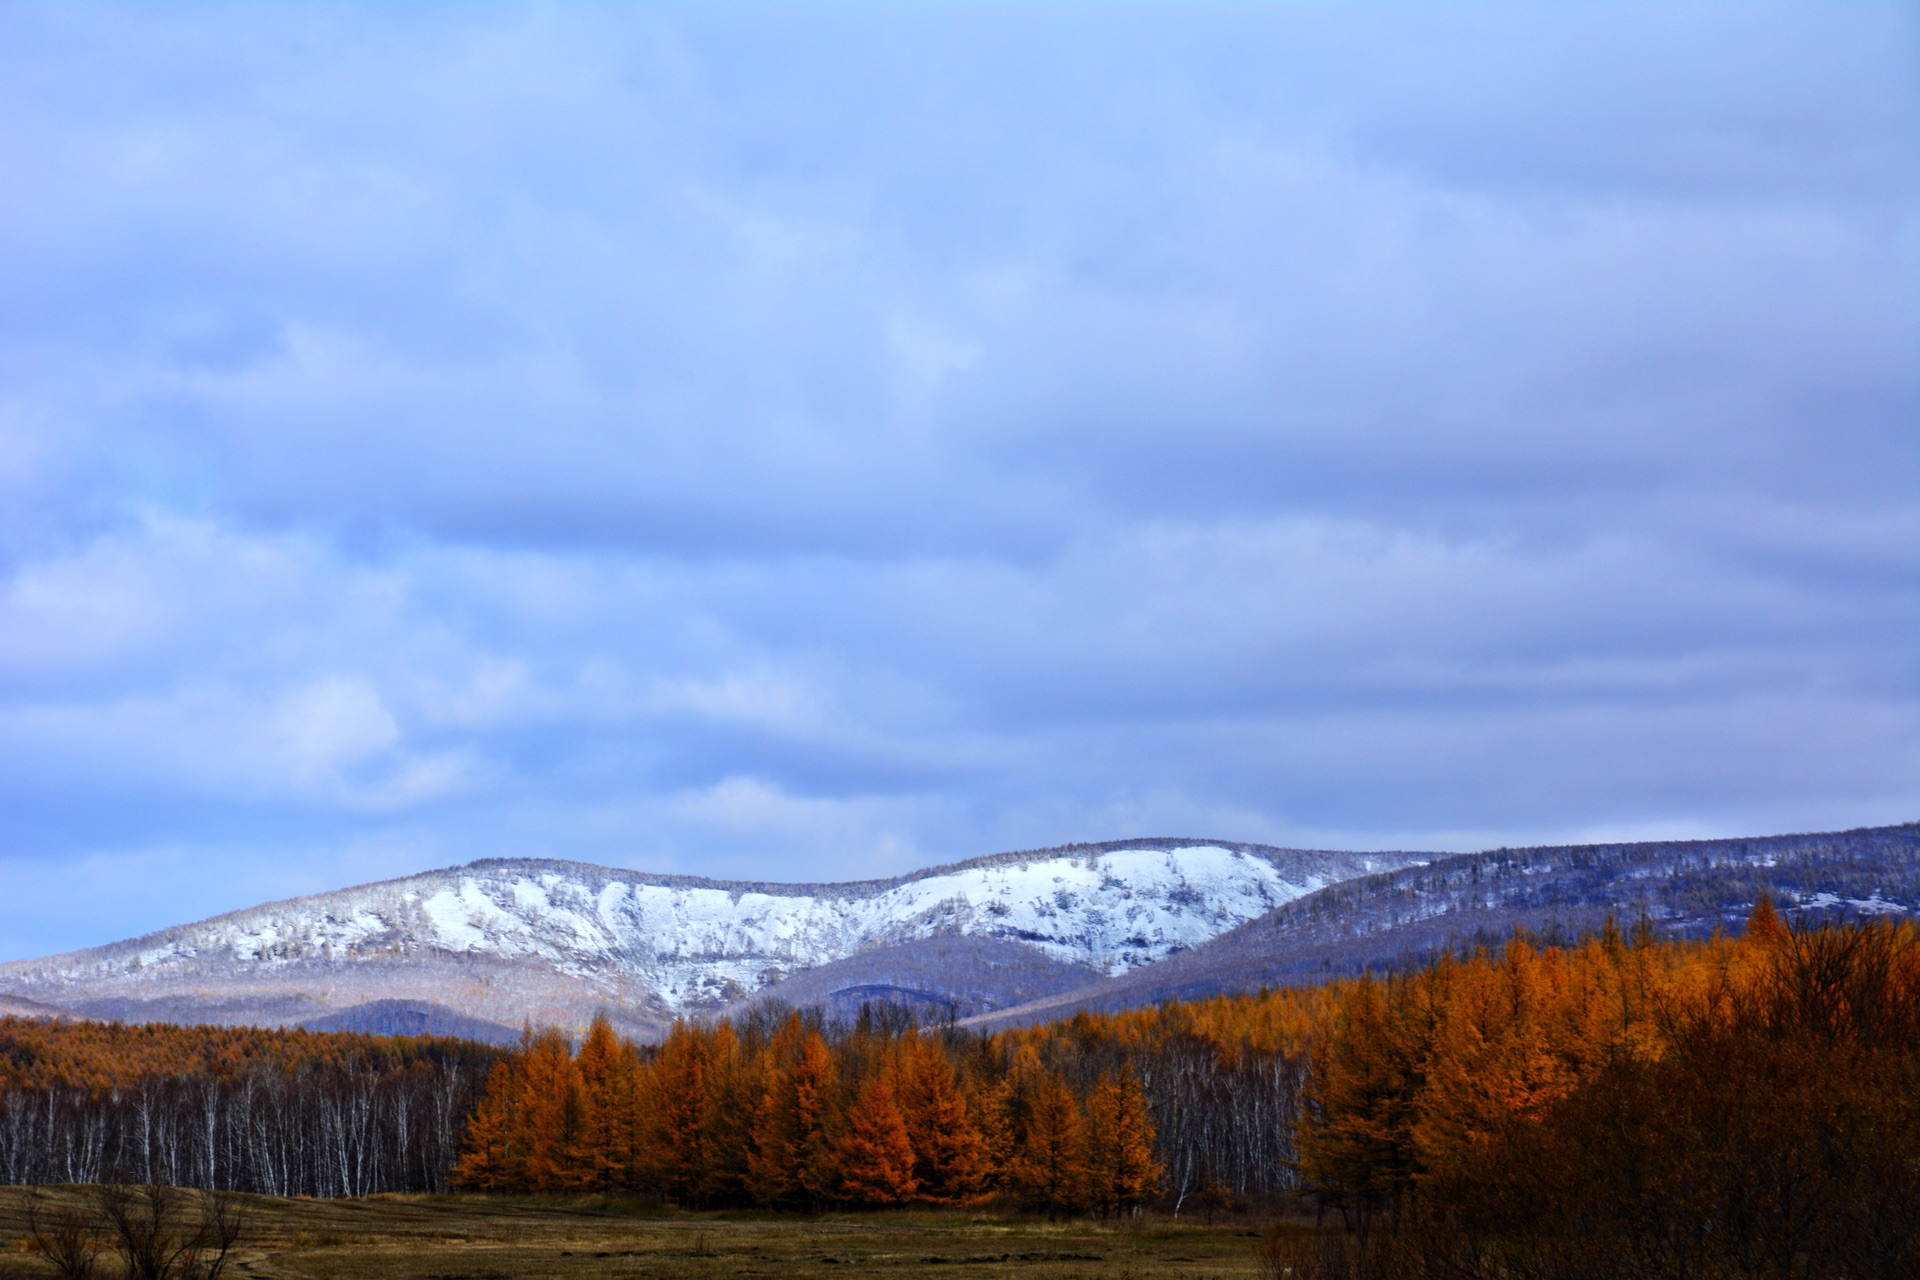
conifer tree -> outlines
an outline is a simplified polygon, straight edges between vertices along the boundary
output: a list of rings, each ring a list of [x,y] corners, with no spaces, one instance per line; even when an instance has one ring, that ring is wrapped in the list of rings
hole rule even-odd
[[[915,1197],[914,1151],[886,1072],[877,1072],[868,1080],[849,1109],[837,1147],[842,1196],[853,1203],[882,1206],[902,1204]]]
[[[702,1200],[710,1204],[741,1204],[751,1200],[749,1160],[759,1105],[765,1090],[764,1065],[757,1056],[745,1053],[730,1025],[723,1022],[713,1032],[709,1057],[710,1069],[704,1128],[707,1139],[707,1158],[700,1190]]]
[[[569,1186],[605,1193],[627,1188],[634,1172],[637,1116],[638,1060],[633,1048],[614,1033],[604,1014],[596,1016],[575,1060],[581,1086],[581,1120],[569,1158]]]
[[[1018,1103],[1012,1078],[1003,1077],[996,1080],[970,1080],[969,1111],[980,1139],[983,1162],[983,1186],[989,1188],[1001,1185],[1005,1181],[1017,1148],[1015,1119]]]
[[[1789,931],[1778,915],[1769,896],[1762,894],[1750,915],[1745,927],[1746,938],[1764,946],[1777,946],[1789,937]]]
[[[1023,1203],[1046,1212],[1050,1218],[1079,1207],[1085,1202],[1086,1170],[1082,1121],[1076,1101],[1064,1082],[1053,1072],[1043,1072],[1023,1094],[1023,1122],[1007,1178]]]
[[[678,1020],[659,1049],[647,1077],[646,1153],[649,1178],[670,1201],[691,1205],[701,1192],[709,1174],[706,1127],[709,1117],[710,1045],[706,1036],[698,1029]]]
[[[1135,1211],[1158,1190],[1162,1170],[1153,1153],[1154,1127],[1138,1076],[1128,1068],[1102,1078],[1089,1097],[1087,1130],[1088,1192],[1091,1203],[1102,1215]]]
[[[582,1104],[579,1074],[567,1039],[555,1029],[536,1035],[521,1056],[520,1087],[515,1129],[518,1141],[516,1190],[542,1192],[566,1189],[570,1182],[570,1155],[576,1147],[581,1122]]]
[[[515,1190],[519,1181],[516,1109],[521,1092],[518,1055],[511,1055],[500,1060],[488,1074],[486,1089],[468,1123],[464,1148],[453,1169],[452,1183],[461,1189],[493,1193]]]
[[[936,1204],[960,1204],[982,1193],[989,1174],[986,1150],[969,1117],[966,1101],[956,1083],[953,1067],[937,1043],[926,1037],[909,1036],[902,1045],[898,1092],[900,1108],[912,1146],[918,1198]]]
[[[1375,1206],[1399,1199],[1411,1189],[1416,1167],[1411,1129],[1419,1114],[1413,1100],[1420,1067],[1402,1042],[1389,985],[1363,975],[1335,1009],[1329,1029],[1317,1041],[1312,1061],[1311,1096],[1314,1114],[1299,1136],[1303,1170],[1318,1185],[1341,1187],[1355,1204]]]
[[[836,1073],[832,1057],[818,1032],[803,1027],[796,1014],[784,1024],[769,1047],[767,1081],[754,1131],[748,1171],[755,1197],[763,1204],[814,1207],[832,1192],[836,1172],[831,1139],[829,1106]]]

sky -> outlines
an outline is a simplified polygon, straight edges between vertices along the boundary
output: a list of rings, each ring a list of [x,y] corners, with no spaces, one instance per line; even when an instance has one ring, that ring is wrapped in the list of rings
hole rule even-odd
[[[492,856],[552,856],[648,870],[779,880],[870,878],[1000,850],[1164,834],[1365,850],[1815,831],[1920,819],[1920,14],[1911,5],[898,5],[0,5],[0,913],[0,960],[98,943],[257,902]]]

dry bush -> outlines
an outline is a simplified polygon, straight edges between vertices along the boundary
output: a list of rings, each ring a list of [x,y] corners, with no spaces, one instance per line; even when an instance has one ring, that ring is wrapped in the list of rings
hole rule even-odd
[[[94,1215],[82,1209],[50,1203],[46,1197],[36,1191],[27,1201],[27,1213],[30,1246],[60,1274],[70,1280],[87,1280],[94,1275],[103,1244]]]
[[[189,1210],[190,1195],[173,1187],[150,1184],[136,1187],[104,1185],[95,1189],[93,1231],[106,1235],[129,1280],[219,1280],[243,1229],[245,1216],[237,1195],[219,1191],[200,1193],[197,1216]]]

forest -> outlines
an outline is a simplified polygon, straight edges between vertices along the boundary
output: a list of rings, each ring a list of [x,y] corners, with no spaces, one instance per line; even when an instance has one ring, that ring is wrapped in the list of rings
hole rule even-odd
[[[530,1031],[508,1052],[444,1041],[39,1023],[0,1026],[0,1177],[17,1183],[121,1179],[332,1196],[401,1189],[639,1197],[689,1209],[754,1206],[783,1210],[988,1205],[1050,1216],[1255,1213],[1274,1224],[1261,1247],[1275,1276],[1912,1276],[1920,1271],[1920,949],[1913,925],[1875,922],[1792,929],[1763,900],[1739,937],[1661,942],[1646,925],[1550,947],[1524,936],[1394,974],[1111,1013],[986,1034],[873,1005],[847,1023],[768,1005],[728,1021],[679,1023],[660,1046],[633,1046],[599,1023],[579,1041]]]
[[[182,1186],[277,1195],[356,1196],[385,1191],[444,1191],[475,1102],[499,1053],[489,1046],[455,1039],[227,1028],[0,1019],[0,1184],[107,1183]]]
[[[1644,928],[1627,940],[1611,927],[1579,947],[1538,949],[1517,938],[1499,954],[1441,961],[1402,976],[1347,985],[1315,1025],[1298,1166],[1303,1191],[1344,1229],[1312,1236],[1269,1236],[1275,1271],[1295,1276],[1626,1277],[1653,1276],[1920,1276],[1920,948],[1912,924],[1867,923],[1790,931],[1763,898],[1738,940],[1656,944]]]

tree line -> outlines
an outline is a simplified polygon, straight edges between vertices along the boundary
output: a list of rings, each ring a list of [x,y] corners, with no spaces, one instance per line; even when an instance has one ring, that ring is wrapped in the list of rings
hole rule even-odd
[[[680,1024],[663,1046],[619,1044],[603,1027],[576,1048],[554,1034],[531,1036],[516,1053],[441,1038],[0,1019],[0,1183],[136,1182],[289,1194],[338,1195],[447,1189],[460,1151],[503,1123],[513,1145],[494,1169],[470,1159],[468,1185],[495,1189],[591,1186],[657,1194],[699,1204],[957,1203],[995,1193],[1054,1213],[1086,1207],[1117,1212],[1163,1190],[1172,1206],[1217,1204],[1285,1186],[1305,1059],[1294,1040],[1275,1032],[1278,1007],[1244,996],[989,1035],[915,1025],[910,1012],[883,1004],[852,1023],[826,1022],[818,1011],[761,1008],[732,1024]],[[594,1155],[600,1173],[589,1179],[554,1151],[583,1152],[581,1097],[607,1096],[609,1069],[624,1096],[589,1109],[601,1125],[625,1126],[624,1153]],[[782,1081],[790,1126],[812,1136],[785,1139],[785,1167],[757,1146],[752,1123],[773,1080]],[[699,1129],[698,1112],[720,1116],[699,1149],[662,1175],[658,1136],[668,1124]],[[915,1154],[909,1182],[883,1097],[890,1094]],[[558,1107],[527,1105],[531,1079],[560,1095]],[[836,1171],[871,1164],[885,1176],[871,1187]],[[551,1122],[556,1138],[529,1143],[524,1135]],[[687,1071],[699,1073],[700,1090],[684,1088]],[[820,1116],[817,1135],[801,1113]]]
[[[486,1046],[438,1038],[6,1020],[0,1023],[0,1182],[15,1184],[83,1183],[166,1185],[281,1195],[352,1196],[387,1191],[443,1191],[496,1050]]]
[[[677,1023],[655,1053],[644,1054],[596,1021],[576,1054],[559,1034],[530,1035],[491,1075],[454,1176],[459,1187],[496,1192],[557,1191],[644,1192],[690,1207],[744,1205],[811,1210],[833,1205],[970,1204],[996,1193],[1035,1211],[1120,1213],[1137,1210],[1158,1193],[1162,1169],[1154,1151],[1155,1128],[1140,1074],[1122,1060],[1074,1074],[1047,1060],[1038,1042],[919,1027],[903,1010],[867,1008],[852,1026],[827,1027],[817,1015],[763,1009],[735,1023]]]
[[[498,1052],[485,1044],[441,1036],[384,1036],[353,1032],[322,1032],[242,1026],[182,1026],[166,1023],[125,1023],[0,1017],[0,1091],[58,1086],[88,1090],[119,1089],[151,1076],[234,1078],[259,1068],[352,1067],[385,1071],[421,1064],[457,1063],[485,1071]]]

